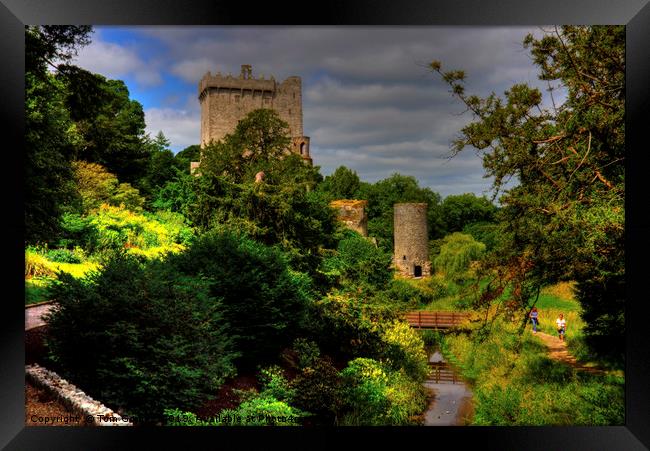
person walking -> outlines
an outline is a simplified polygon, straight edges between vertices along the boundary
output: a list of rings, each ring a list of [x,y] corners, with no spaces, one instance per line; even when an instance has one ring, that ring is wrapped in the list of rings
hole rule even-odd
[[[557,317],[556,321],[559,337],[560,341],[564,341],[565,334],[566,330],[566,321],[562,313],[560,313],[558,319]]]
[[[536,307],[533,307],[532,311],[530,312],[529,316],[531,319],[533,328],[533,332],[535,335],[537,331],[538,319],[538,311]]]

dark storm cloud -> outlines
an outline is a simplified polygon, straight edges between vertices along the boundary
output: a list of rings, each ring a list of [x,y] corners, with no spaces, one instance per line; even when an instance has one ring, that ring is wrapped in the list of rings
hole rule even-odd
[[[160,43],[156,67],[160,72],[177,78],[190,87],[178,97],[188,99],[183,108],[161,105],[147,110],[148,130],[162,129],[177,150],[199,141],[199,115],[196,85],[206,71],[237,74],[241,64],[252,64],[254,76],[272,75],[278,80],[298,74],[303,79],[303,110],[305,134],[310,136],[314,163],[320,166],[325,176],[342,164],[354,170],[365,180],[375,181],[396,172],[416,176],[422,185],[430,187],[444,196],[466,192],[481,194],[489,188],[490,180],[484,179],[481,161],[470,149],[449,161],[450,144],[465,124],[473,118],[468,114],[461,114],[465,108],[450,95],[448,87],[426,67],[434,59],[442,61],[443,69],[463,69],[467,73],[467,92],[485,95],[493,91],[500,95],[514,83],[526,83],[543,88],[528,53],[521,45],[528,32],[539,34],[539,28],[436,27],[142,27],[128,29],[137,35]],[[92,45],[113,49],[113,54],[122,56],[125,69],[142,72],[141,80],[160,81],[151,68],[137,62],[148,60],[132,45],[121,53],[117,45],[100,41]]]

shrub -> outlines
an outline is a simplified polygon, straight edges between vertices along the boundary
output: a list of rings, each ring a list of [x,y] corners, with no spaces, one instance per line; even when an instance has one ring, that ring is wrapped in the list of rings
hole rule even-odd
[[[42,277],[55,277],[55,272],[48,263],[48,260],[34,249],[32,248],[28,248],[25,253],[25,278]]]
[[[442,298],[450,294],[448,285],[443,278],[438,275],[434,275],[428,279],[428,285],[435,300],[436,299]]]
[[[414,309],[421,305],[427,304],[433,301],[434,299],[431,292],[414,285],[409,281],[400,279],[392,280],[388,289],[386,295],[403,306],[405,308]]]
[[[389,359],[391,368],[395,370],[404,369],[409,376],[418,381],[424,381],[429,371],[427,354],[424,348],[424,343],[418,332],[414,330],[404,321],[394,321],[385,328],[382,334],[383,341],[388,344],[386,355]]]
[[[426,406],[426,397],[423,385],[413,380],[403,371],[392,371],[377,361],[365,358],[358,358],[349,362],[347,367],[341,373],[345,386],[343,390],[343,407],[344,411],[341,422],[346,425],[403,425],[414,424],[416,416],[420,414]]]
[[[49,335],[47,342],[52,363],[63,374],[90,394],[115,408],[146,418],[162,414],[165,408],[180,407],[188,409],[209,398],[224,380],[235,373],[232,361],[235,356],[219,307],[220,300],[210,295],[208,283],[200,278],[179,274],[162,262],[155,261],[146,266],[140,265],[132,256],[118,254],[107,261],[102,270],[78,281],[64,273],[59,274],[59,282],[53,285],[51,297],[57,299],[59,306],[49,317]]]
[[[299,425],[299,419],[308,415],[308,414],[293,407],[282,401],[280,401],[269,395],[261,394],[252,399],[244,402],[236,409],[225,409],[220,412],[219,419],[219,424],[223,425],[242,426],[294,426]]]
[[[346,425],[386,425],[386,417],[390,404],[386,396],[386,391],[388,383],[388,376],[379,362],[366,358],[358,358],[349,362],[347,367],[341,373],[345,386],[343,390],[344,408],[348,411],[343,415],[342,422]]]
[[[303,369],[310,366],[317,360],[320,355],[320,350],[316,342],[302,338],[297,338],[293,343],[293,349],[295,350],[298,359],[297,364],[299,369]]]
[[[295,395],[295,389],[291,388],[284,374],[283,370],[279,367],[274,365],[261,370],[259,378],[262,385],[262,393],[284,402],[290,403],[293,399]]]
[[[69,263],[81,263],[82,259],[76,254],[72,251],[65,249],[52,249],[47,251],[45,255],[47,259],[54,262]]]
[[[434,262],[436,270],[444,272],[446,276],[453,280],[460,280],[464,279],[470,266],[471,261],[479,259],[485,250],[485,245],[477,241],[471,236],[456,232],[444,238],[444,243],[441,247],[440,254],[435,258]]]
[[[127,248],[130,253],[138,254],[148,258],[160,257],[168,252],[177,252],[181,250],[191,242],[193,235],[193,230],[184,223],[184,219],[180,214],[169,212],[162,212],[154,214],[145,212],[141,213],[134,212],[122,207],[116,207],[104,204],[89,216],[88,220],[96,230],[96,235],[91,247],[94,252],[105,253]]]
[[[360,300],[348,294],[339,294],[331,293],[314,304],[310,317],[310,330],[311,336],[316,337],[323,352],[341,356],[347,359],[364,356],[381,356],[385,345],[381,338],[381,331],[377,324],[363,314],[363,307]]]
[[[354,232],[349,232],[346,237],[339,242],[337,249],[337,255],[324,264],[326,270],[338,269],[344,282],[355,284],[365,284],[380,290],[387,285],[392,278],[392,256],[376,246],[366,238]]]
[[[306,275],[290,270],[286,258],[280,250],[266,246],[228,231],[204,233],[185,253],[168,256],[168,263],[180,274],[191,276],[201,275],[208,287],[211,296],[220,299],[224,319],[230,326],[236,347],[242,354],[241,363],[259,364],[276,356],[279,351],[290,344],[305,320],[309,298],[310,280]]]
[[[315,359],[309,366],[304,368],[290,383],[295,390],[293,404],[299,408],[314,414],[314,418],[316,422],[328,425],[333,424],[335,416],[341,407],[341,381],[338,372],[332,363],[329,357]]]

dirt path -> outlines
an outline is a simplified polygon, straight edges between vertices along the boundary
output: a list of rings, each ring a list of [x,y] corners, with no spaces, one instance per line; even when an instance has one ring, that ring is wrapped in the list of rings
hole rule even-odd
[[[42,316],[49,312],[55,305],[52,303],[43,303],[38,305],[32,306],[26,306],[25,311],[25,330],[27,330],[38,327],[44,326],[45,322],[42,318]]]
[[[541,332],[537,332],[536,336],[549,348],[549,357],[555,360],[557,360],[569,365],[578,370],[584,371],[597,374],[603,374],[606,372],[601,369],[594,367],[585,366],[579,363],[569,352],[565,341],[561,341],[558,337]]]

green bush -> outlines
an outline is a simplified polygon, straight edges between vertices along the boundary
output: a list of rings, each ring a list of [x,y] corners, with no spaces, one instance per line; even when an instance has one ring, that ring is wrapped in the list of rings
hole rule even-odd
[[[262,394],[242,403],[237,409],[225,409],[220,412],[219,419],[219,423],[223,425],[240,426],[293,426],[300,425],[300,419],[309,415],[293,407],[282,401],[280,401],[269,395]]]
[[[228,231],[220,232],[215,231],[204,234],[183,253],[168,256],[167,261],[179,275],[200,276],[207,286],[212,297],[219,299],[224,319],[230,326],[237,350],[243,355],[240,363],[258,365],[270,361],[283,348],[289,346],[305,321],[309,301],[310,281],[306,275],[291,270],[285,256],[279,249],[266,246]]]
[[[342,294],[330,293],[325,297],[315,302],[310,314],[309,331],[311,336],[315,338],[324,354],[336,355],[346,359],[364,356],[381,356],[386,344],[381,340],[381,331],[378,323],[368,318],[363,312],[363,306],[360,300],[346,293]]]
[[[291,403],[295,395],[295,389],[292,388],[286,378],[283,371],[280,367],[274,365],[267,368],[263,368],[260,372],[259,379],[262,385],[262,394],[270,396],[280,401]]]
[[[424,343],[421,336],[404,321],[395,321],[384,327],[382,335],[382,339],[389,346],[385,354],[390,362],[390,367],[394,370],[403,369],[413,380],[424,382],[429,372],[427,355],[424,347]]]
[[[415,417],[421,413],[426,406],[426,396],[422,384],[411,379],[402,371],[391,371],[383,365],[375,360],[364,358],[358,358],[349,362],[347,367],[341,373],[344,382],[343,397],[343,413],[340,420],[343,425],[406,425],[415,423]]]
[[[302,369],[300,373],[290,382],[295,391],[293,404],[303,410],[314,414],[314,420],[319,424],[332,425],[335,417],[341,406],[341,379],[336,369],[333,365],[329,357],[315,359],[309,366]]]
[[[69,263],[81,263],[82,261],[79,255],[67,249],[50,249],[45,253],[45,257],[49,260],[54,262]]]
[[[428,304],[434,300],[432,292],[413,285],[410,281],[399,279],[394,279],[391,282],[386,294],[392,300],[397,301],[398,305],[402,305],[404,308],[415,309],[422,305]]]
[[[208,283],[200,278],[178,273],[163,262],[154,261],[143,267],[132,256],[118,254],[107,261],[102,270],[79,280],[63,273],[58,274],[59,281],[51,287],[51,298],[57,299],[59,306],[50,316],[47,343],[52,364],[61,374],[96,398],[116,409],[124,409],[127,413],[149,418],[162,414],[165,408],[181,407],[189,410],[209,398],[226,378],[235,373],[232,361],[236,357],[220,309],[220,299],[210,295]]]
[[[302,338],[297,338],[293,343],[293,348],[296,353],[298,359],[297,366],[299,369],[303,369],[312,365],[320,356],[320,350],[316,342]]]
[[[364,284],[377,289],[382,289],[392,280],[392,256],[388,253],[377,247],[367,239],[355,232],[348,232],[346,237],[339,242],[336,256],[329,259],[323,265],[326,271],[336,270],[341,275],[342,281],[352,284]]]
[[[471,236],[456,232],[444,238],[444,243],[441,247],[439,255],[435,258],[434,263],[436,270],[442,272],[448,277],[453,280],[462,280],[465,278],[471,262],[480,258],[484,252],[486,247],[485,244],[478,242]]]

